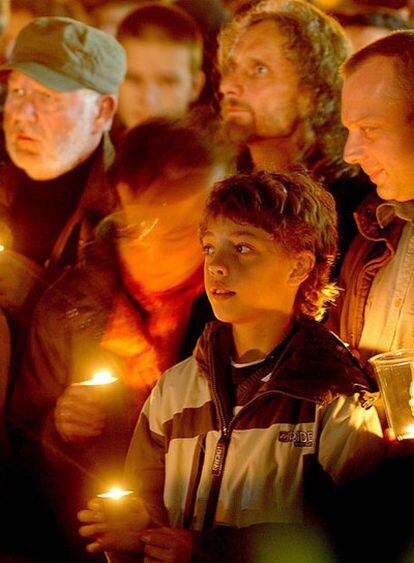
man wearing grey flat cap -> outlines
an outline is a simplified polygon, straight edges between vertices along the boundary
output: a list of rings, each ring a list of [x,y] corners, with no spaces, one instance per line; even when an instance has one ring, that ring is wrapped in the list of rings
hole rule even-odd
[[[12,315],[22,316],[22,311],[30,311],[33,300],[44,286],[61,272],[63,267],[77,260],[80,246],[90,238],[93,227],[113,206],[113,196],[105,185],[104,172],[113,160],[113,149],[110,144],[108,134],[116,108],[118,87],[125,75],[125,53],[120,44],[110,36],[81,22],[61,17],[37,18],[24,27],[18,36],[9,63],[0,67],[0,71],[7,74],[7,95],[4,111],[4,128],[7,153],[11,160],[0,172],[0,221],[9,234],[6,241],[0,241],[6,248],[0,257],[0,305]]]
[[[115,156],[108,134],[117,105],[118,86],[124,77],[126,65],[124,50],[116,40],[99,30],[69,18],[57,17],[43,17],[34,20],[20,31],[8,64],[0,67],[0,71],[7,80],[7,96],[4,109],[4,127],[6,148],[10,161],[0,166],[0,321],[4,320],[1,309],[6,311],[12,331],[12,360],[10,372],[10,390],[19,376],[21,349],[34,305],[41,294],[66,266],[77,262],[81,245],[91,239],[93,229],[100,219],[113,210],[114,196],[105,182],[105,172]],[[8,429],[11,443],[10,470],[5,479],[7,496],[5,507],[18,495],[20,499],[13,508],[15,514],[25,513],[25,535],[28,545],[39,543],[39,549],[44,547],[44,534],[50,518],[36,492],[39,477],[19,438],[18,429]],[[11,535],[10,543],[19,542],[8,529],[0,540],[0,553],[4,541]],[[64,561],[59,548],[59,556],[42,558],[38,560]],[[2,351],[7,342],[0,341]]]

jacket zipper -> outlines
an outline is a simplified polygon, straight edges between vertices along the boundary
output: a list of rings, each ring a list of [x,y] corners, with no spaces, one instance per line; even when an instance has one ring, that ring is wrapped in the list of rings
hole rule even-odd
[[[232,417],[228,425],[224,415],[224,410],[219,396],[217,392],[215,373],[213,373],[212,382],[212,387],[216,403],[218,407],[218,412],[221,423],[221,435],[216,446],[211,473],[212,479],[203,525],[204,530],[212,528],[214,523],[225,461],[232,431],[237,421],[246,409],[256,402],[260,398],[275,394],[276,395],[282,395],[301,400],[310,400],[298,395],[275,390],[264,392],[258,397],[252,399],[242,407],[238,413]],[[211,361],[210,365],[214,365]]]

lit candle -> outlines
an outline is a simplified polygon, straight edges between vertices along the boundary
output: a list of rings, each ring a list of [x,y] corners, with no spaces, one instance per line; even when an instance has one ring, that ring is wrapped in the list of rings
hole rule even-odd
[[[111,499],[116,501],[120,500],[126,496],[133,494],[133,491],[129,490],[123,490],[119,488],[115,487],[106,492],[106,493],[99,494],[98,497],[104,499]]]
[[[80,385],[86,386],[90,386],[107,385],[118,381],[118,378],[112,376],[111,372],[108,370],[104,370],[95,373],[91,379],[81,382]]]
[[[0,253],[4,251],[5,251],[6,248],[5,247],[3,244],[0,244]]]
[[[101,499],[102,505],[102,509],[104,513],[106,518],[110,519],[119,518],[118,516],[128,509],[129,504],[126,499],[130,498],[134,491],[128,490],[124,490],[118,487],[114,487],[107,492],[98,495],[98,498]]]

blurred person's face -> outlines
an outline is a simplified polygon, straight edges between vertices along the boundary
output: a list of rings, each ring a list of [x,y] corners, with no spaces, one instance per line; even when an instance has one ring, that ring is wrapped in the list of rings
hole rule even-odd
[[[293,63],[286,58],[284,51],[285,39],[274,22],[264,21],[250,27],[232,48],[228,64],[222,73],[220,89],[222,96],[222,114],[227,128],[235,141],[248,144],[262,139],[287,138],[292,136],[300,129],[304,117],[308,111],[308,98],[300,88],[298,74]]]
[[[136,8],[136,4],[135,0],[130,2],[124,2],[120,3],[116,2],[107,2],[101,5],[99,5],[91,11],[92,18],[96,22],[96,26],[103,31],[115,37],[120,22],[132,11]]]
[[[342,99],[342,122],[348,130],[348,137],[344,150],[344,159],[350,163],[358,163],[377,187],[377,191],[380,197],[386,200],[392,199],[402,201],[414,199],[414,124],[411,116],[412,110],[398,84],[392,58],[376,56],[369,59],[345,78]]]
[[[121,84],[120,89],[118,113],[125,126],[129,128],[136,126],[148,119],[159,116],[178,117],[183,115],[189,110],[189,105],[198,98],[203,84],[203,73],[193,73],[191,67],[191,50],[184,45],[165,41],[149,40],[140,40],[132,38],[122,38],[121,42],[126,51],[127,57],[127,73],[125,81]]]
[[[366,45],[371,42],[387,35],[391,32],[389,29],[383,27],[371,26],[361,26],[352,25],[348,26],[343,26],[346,34],[351,42],[354,52],[355,51]]]
[[[209,187],[222,176],[223,170],[201,169],[190,171],[185,175],[175,178],[159,180],[152,185],[149,190],[140,196],[134,195],[127,185],[122,183],[117,186],[121,201],[125,228],[121,229],[118,245],[121,262],[129,279],[145,292],[162,292],[170,290],[180,285],[188,279],[200,268],[203,262],[203,254],[199,244],[198,229]],[[167,182],[172,194],[177,192],[184,194],[180,199],[161,196],[157,187],[157,182]]]
[[[14,164],[25,171],[32,179],[43,180],[55,178],[74,168],[91,154],[99,142],[102,130],[98,127],[99,114],[98,94],[86,89],[69,92],[56,91],[46,87],[24,74],[16,71],[11,71],[8,82],[8,91],[4,111],[4,126],[7,150]]]

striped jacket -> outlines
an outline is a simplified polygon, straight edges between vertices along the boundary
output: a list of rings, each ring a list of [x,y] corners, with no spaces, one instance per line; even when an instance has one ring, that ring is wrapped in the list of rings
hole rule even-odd
[[[229,363],[231,348],[231,332],[228,325],[216,322],[207,326],[192,357],[175,366],[164,374],[145,404],[130,447],[126,464],[126,473],[129,483],[145,500],[155,524],[204,531],[220,524],[238,528],[263,523],[302,523],[304,515],[304,493],[307,468],[313,458],[335,482],[343,482],[370,470],[383,456],[382,432],[375,408],[364,409],[357,398],[368,389],[369,385],[359,365],[339,340],[324,327],[312,321],[305,321],[300,324],[254,396],[235,415],[227,400],[225,366]]]

